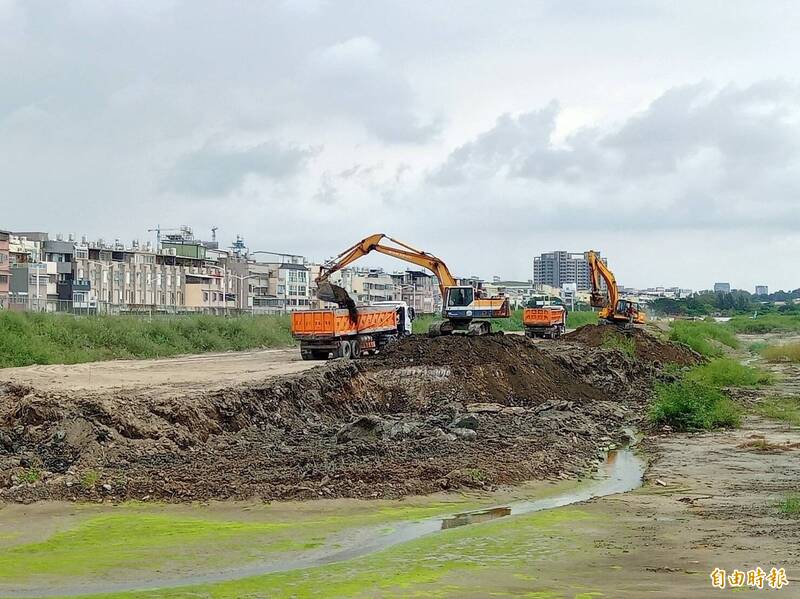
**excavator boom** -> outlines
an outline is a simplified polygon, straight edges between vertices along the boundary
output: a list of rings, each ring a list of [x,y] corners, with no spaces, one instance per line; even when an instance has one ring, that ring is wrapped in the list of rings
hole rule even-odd
[[[602,319],[619,324],[643,324],[645,320],[645,314],[639,307],[638,303],[620,299],[619,293],[615,277],[609,268],[599,257],[595,251],[591,250],[586,253],[589,267],[591,284],[590,305],[600,308],[598,316]],[[607,295],[601,291],[601,280],[605,282]]]
[[[431,330],[431,334],[449,334],[455,332],[461,332],[469,334],[483,334],[491,331],[488,321],[472,321],[476,318],[504,318],[510,315],[508,298],[500,297],[485,298],[477,297],[478,292],[470,286],[460,286],[442,259],[383,234],[375,234],[367,237],[350,247],[322,267],[320,275],[317,279],[318,289],[318,297],[326,301],[333,301],[354,311],[354,304],[344,304],[345,297],[350,298],[345,290],[328,282],[330,275],[352,263],[370,252],[374,251],[406,261],[430,270],[437,278],[443,300],[443,314],[446,319],[445,323],[437,324],[436,331]],[[381,244],[384,239],[395,245]]]

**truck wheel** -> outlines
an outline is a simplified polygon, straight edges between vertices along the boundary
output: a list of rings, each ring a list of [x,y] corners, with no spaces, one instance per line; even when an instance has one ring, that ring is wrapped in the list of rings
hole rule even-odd
[[[339,356],[343,358],[350,359],[352,358],[352,346],[350,341],[344,340],[340,342]]]
[[[361,354],[360,344],[358,340],[353,340],[349,343],[351,344],[351,357],[354,359],[360,358]]]

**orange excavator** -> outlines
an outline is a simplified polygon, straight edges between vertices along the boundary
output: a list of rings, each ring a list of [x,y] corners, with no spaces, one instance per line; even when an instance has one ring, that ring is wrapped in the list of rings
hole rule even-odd
[[[355,304],[344,289],[327,281],[329,276],[369,253],[374,251],[406,261],[430,270],[437,277],[443,301],[442,315],[445,320],[431,325],[429,335],[434,336],[454,334],[479,335],[491,333],[491,323],[485,319],[506,318],[510,316],[509,301],[507,297],[483,297],[482,290],[469,286],[460,285],[441,259],[382,234],[374,234],[358,242],[324,265],[317,280],[319,298],[324,301],[336,302],[341,308],[348,308],[352,314],[356,311]],[[391,241],[394,245],[381,244],[382,240]]]
[[[591,283],[590,305],[599,308],[599,318],[608,322],[627,327],[637,324],[644,324],[646,318],[638,303],[620,298],[618,289],[614,275],[600,258],[595,251],[591,250],[586,253],[589,266]],[[601,279],[605,282],[607,293],[603,293],[601,289]]]

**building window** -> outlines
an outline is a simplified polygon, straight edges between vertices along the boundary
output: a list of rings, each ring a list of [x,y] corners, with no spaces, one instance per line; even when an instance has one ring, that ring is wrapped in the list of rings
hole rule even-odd
[[[204,291],[203,294],[203,301],[205,302],[209,302],[209,293]]]

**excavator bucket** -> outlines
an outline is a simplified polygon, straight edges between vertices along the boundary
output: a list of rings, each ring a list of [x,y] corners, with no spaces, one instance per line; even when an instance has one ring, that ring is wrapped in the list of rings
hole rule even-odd
[[[357,315],[356,304],[345,289],[339,286],[326,281],[321,281],[318,285],[317,297],[323,301],[335,303],[341,308],[347,308],[351,320],[357,322]]]

